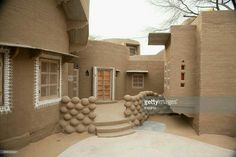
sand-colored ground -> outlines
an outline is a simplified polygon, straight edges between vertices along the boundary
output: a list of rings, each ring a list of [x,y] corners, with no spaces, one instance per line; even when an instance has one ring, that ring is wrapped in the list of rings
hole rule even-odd
[[[185,118],[179,115],[154,115],[156,116],[152,116],[148,119],[151,121],[155,121],[158,122],[163,123],[166,125],[166,129],[165,132],[169,133],[186,137],[201,141],[206,143],[216,145],[225,148],[236,150],[236,138],[231,137],[222,135],[208,134],[197,135],[196,133]]]
[[[47,137],[37,142],[31,144],[19,150],[18,149],[18,153],[13,155],[7,155],[10,157],[55,157],[57,156],[67,148],[72,145],[86,138],[91,137],[91,135],[87,133],[80,134],[74,133],[69,135],[61,133],[59,133]]]
[[[154,116],[150,116],[149,120],[167,124],[166,125],[166,130],[165,132],[190,138],[204,142],[210,144],[216,145],[225,148],[232,149],[236,150],[236,138],[220,135],[214,135],[206,134],[198,136],[192,128],[185,119],[180,116],[174,115],[170,116],[166,115],[158,115]],[[74,144],[86,138],[92,136],[86,133],[82,134],[79,134],[75,133],[70,135],[59,133],[60,134],[55,134],[41,140],[37,142],[31,144],[18,151],[18,153],[14,155],[8,155],[11,157],[43,157],[41,156],[50,157],[55,157],[65,150],[65,149]]]
[[[57,157],[77,157],[75,156],[84,157],[145,157],[205,157],[232,157],[236,154],[234,151],[227,149],[188,138],[172,134],[161,132],[156,131],[152,131],[138,130],[136,133],[125,136],[118,137],[114,138],[107,138],[91,137],[79,142],[65,150],[65,151]]]

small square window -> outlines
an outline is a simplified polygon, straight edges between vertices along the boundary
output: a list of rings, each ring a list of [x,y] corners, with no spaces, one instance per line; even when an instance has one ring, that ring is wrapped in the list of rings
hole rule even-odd
[[[144,86],[144,75],[142,74],[133,74],[132,77],[132,88],[143,88]]]
[[[185,65],[181,65],[181,70],[185,70]]]
[[[180,86],[180,87],[184,87],[185,85],[185,83],[181,83]]]

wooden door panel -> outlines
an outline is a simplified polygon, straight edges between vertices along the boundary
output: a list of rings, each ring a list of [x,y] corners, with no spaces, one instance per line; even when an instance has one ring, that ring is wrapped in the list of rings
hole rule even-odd
[[[106,99],[111,99],[111,80],[112,70],[100,69],[98,69],[97,76],[97,98],[99,99],[108,100]]]

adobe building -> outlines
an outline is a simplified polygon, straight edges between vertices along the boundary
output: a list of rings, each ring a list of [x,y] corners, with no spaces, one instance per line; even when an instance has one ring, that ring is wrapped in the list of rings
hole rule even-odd
[[[215,12],[202,12],[191,24],[171,26],[170,33],[149,33],[149,45],[165,45],[165,61],[164,84],[164,95],[169,99],[178,99],[178,104],[170,107],[174,110],[173,111],[193,118],[193,126],[199,134],[208,133],[219,134],[223,134],[232,136],[236,136],[236,83],[235,79],[236,75],[236,51],[235,47],[236,39],[236,11],[219,11]]]
[[[150,90],[159,93],[163,93],[164,71],[164,65],[163,54],[151,55],[139,55],[140,53],[138,49],[137,54],[133,56],[133,52],[128,45],[134,43],[135,43],[137,47],[141,47],[137,41],[128,40],[129,44],[127,44],[127,40],[117,39],[119,43],[114,39],[117,42],[113,42],[112,43],[110,39],[105,41],[89,41],[87,47],[79,52],[79,57],[76,62],[78,63],[79,67],[79,98],[87,97],[93,95],[97,97],[98,101],[107,101],[109,102],[122,99],[125,94],[135,95],[141,91]]]
[[[31,142],[36,141],[53,133],[57,132],[58,128],[59,114],[59,104],[63,95],[68,95],[70,89],[68,89],[68,74],[70,70],[68,67],[68,62],[72,62],[73,58],[77,58],[76,52],[87,45],[88,37],[88,22],[89,0],[42,0],[40,1],[12,0],[1,1],[0,18],[0,75],[1,80],[0,97],[0,149],[15,148],[21,147]]]

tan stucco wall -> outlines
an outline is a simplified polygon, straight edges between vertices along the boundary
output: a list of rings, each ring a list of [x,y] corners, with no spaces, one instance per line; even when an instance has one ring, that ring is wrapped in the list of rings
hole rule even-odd
[[[153,55],[146,55],[134,56],[130,56],[129,61],[129,63],[127,69],[130,70],[147,70],[148,72],[149,73],[144,74],[144,88],[132,88],[132,75],[136,73],[130,73],[126,75],[126,94],[133,95],[135,95],[141,91],[146,91],[148,90],[159,93],[159,94],[163,94],[164,82],[164,60],[162,52],[161,54]]]
[[[99,41],[89,41],[87,48],[79,53],[79,57],[78,61],[80,69],[79,80],[79,95],[81,98],[86,97],[88,97],[92,95],[92,85],[93,75],[92,70],[93,66],[106,67],[113,67],[121,71],[119,73],[118,75],[115,79],[116,86],[115,91],[115,99],[122,99],[125,94],[125,77],[126,73],[125,73],[128,62],[128,58],[129,52],[128,48],[127,48],[123,46],[107,42]],[[89,72],[89,76],[86,76],[86,71],[88,70]]]
[[[49,107],[45,107],[40,109],[34,109],[34,97],[33,93],[34,89],[34,60],[30,57],[30,53],[32,53],[32,49],[25,49],[21,48],[18,55],[13,59],[13,105],[12,112],[5,114],[0,114],[0,127],[1,125],[0,134],[0,147],[6,149],[8,148],[13,149],[22,147],[31,142],[33,142],[43,138],[57,131],[57,125],[59,118],[59,112],[58,105],[54,105]],[[66,78],[65,76],[62,78]]]
[[[67,31],[66,21],[64,13],[61,7],[57,5],[56,0],[30,0],[8,0],[1,2],[0,17],[0,42],[2,45],[7,44],[14,44],[27,46],[36,48],[65,53],[68,53],[69,47],[69,41]]]
[[[236,39],[236,11],[222,11],[220,12],[203,12],[201,15],[201,30],[200,34],[201,38],[200,69],[200,108],[199,127],[200,133],[209,133],[224,134],[229,135],[236,136],[236,70],[235,72],[236,66],[236,51],[235,47]]]

